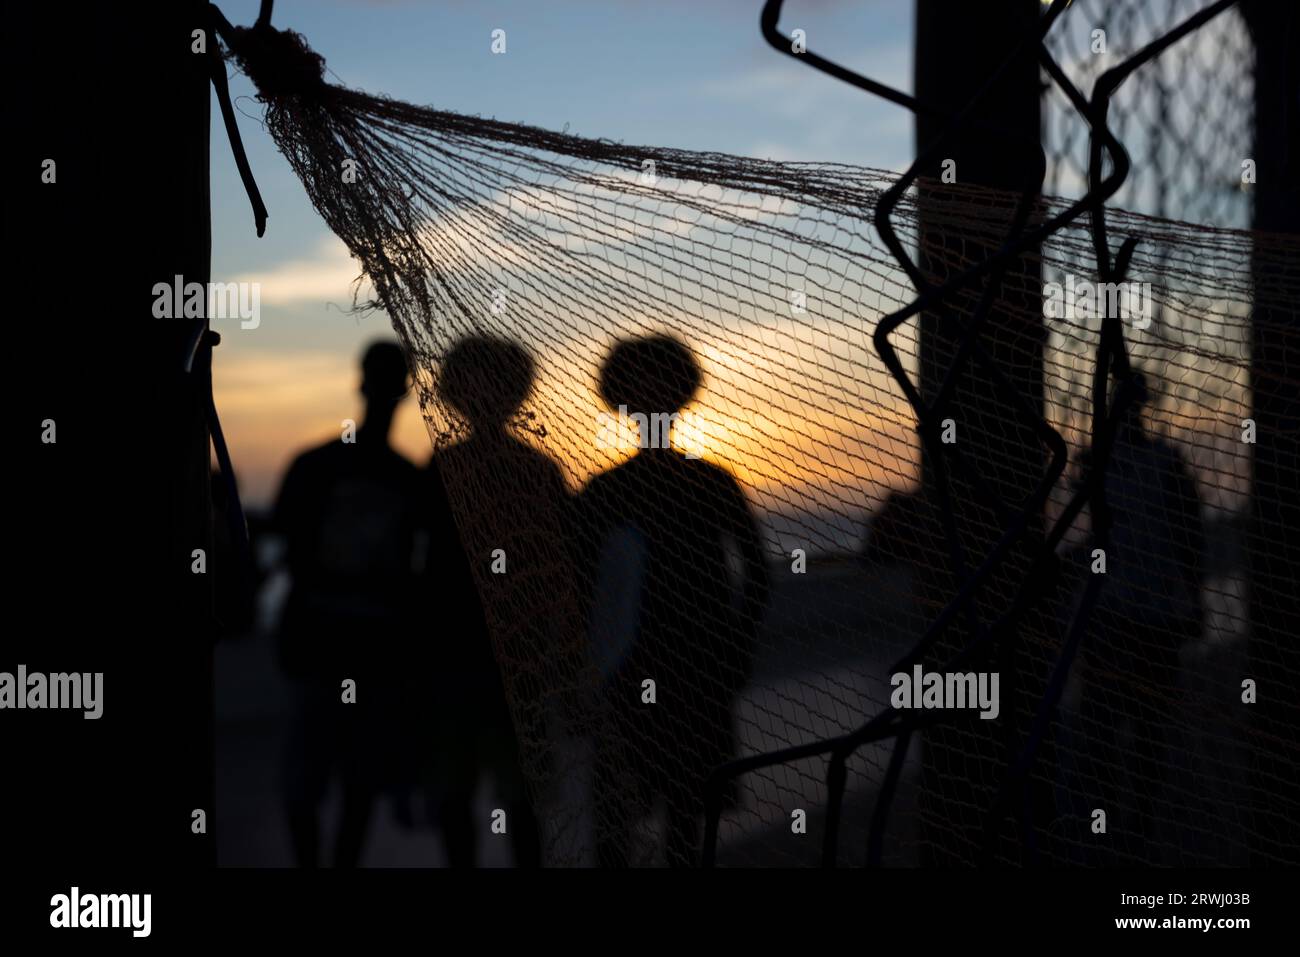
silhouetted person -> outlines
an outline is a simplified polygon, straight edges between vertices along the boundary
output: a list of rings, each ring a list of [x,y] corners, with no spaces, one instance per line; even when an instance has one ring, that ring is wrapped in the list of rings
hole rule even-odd
[[[882,506],[869,521],[868,536],[861,553],[862,559],[866,565],[912,562],[920,561],[937,546],[924,541],[942,535],[942,529],[931,505],[921,491],[895,491],[890,492]]]
[[[254,626],[257,593],[260,583],[253,550],[253,528],[244,523],[250,546],[246,550],[237,543],[236,522],[243,521],[243,516],[233,514],[236,506],[231,493],[238,497],[238,489],[233,476],[229,480],[214,469],[210,478],[212,509],[212,557],[214,630],[216,638],[235,638],[247,635]]]
[[[431,518],[427,597],[445,623],[438,640],[439,728],[432,798],[451,866],[474,866],[478,836],[489,834],[489,822],[473,818],[472,797],[483,776],[492,778],[507,816],[507,829],[518,867],[540,864],[540,832],[525,789],[524,760],[536,779],[550,771],[541,764],[556,700],[573,682],[573,638],[577,613],[571,562],[565,540],[570,505],[568,492],[559,469],[549,458],[511,433],[511,424],[534,385],[534,363],[523,347],[503,339],[475,335],[456,343],[445,358],[438,377],[438,393],[470,426],[470,436],[432,456],[426,488]]]
[[[1180,646],[1199,637],[1202,625],[1200,576],[1203,530],[1195,481],[1175,446],[1146,434],[1141,412],[1149,399],[1145,378],[1138,374],[1136,395],[1117,431],[1105,481],[1107,500],[1113,517],[1103,585],[1090,624],[1086,654],[1088,678],[1081,706],[1081,719],[1097,793],[1095,807],[1106,808],[1114,847],[1144,858],[1158,818],[1168,819],[1170,809],[1162,805],[1169,776],[1163,769],[1178,680]]]
[[[731,703],[749,677],[756,634],[768,600],[768,574],[757,528],[740,486],[725,469],[671,449],[666,423],[693,399],[703,376],[691,349],[672,337],[656,336],[619,342],[608,357],[600,374],[599,392],[610,408],[647,419],[638,451],[629,461],[590,480],[579,501],[589,554],[587,569],[593,650],[604,675],[604,715],[598,735],[595,798],[598,860],[602,866],[627,866],[635,819],[660,795],[666,800],[668,817],[666,853],[670,867],[696,864],[705,778],[712,769],[736,755]],[[737,589],[729,574],[728,546],[738,556],[743,581]],[[655,681],[655,704],[642,702],[646,679]]]
[[[406,361],[397,343],[377,342],[367,349],[362,360],[363,421],[354,433],[300,455],[287,473],[275,510],[274,524],[285,537],[291,586],[280,626],[281,666],[294,681],[295,698],[287,761],[287,805],[294,851],[300,866],[319,865],[319,807],[332,776],[342,782],[342,813],[332,858],[337,868],[357,865],[375,796],[386,782],[396,741],[395,710],[403,644],[410,641],[416,536],[422,525],[419,470],[389,445],[389,434],[394,414],[408,390]],[[355,703],[344,703],[344,681],[355,681]]]

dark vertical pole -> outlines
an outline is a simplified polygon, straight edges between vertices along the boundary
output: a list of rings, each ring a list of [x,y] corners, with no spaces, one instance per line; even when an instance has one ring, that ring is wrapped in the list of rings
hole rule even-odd
[[[1300,793],[1300,689],[1300,608],[1294,591],[1300,578],[1300,507],[1297,503],[1297,470],[1300,466],[1300,399],[1294,381],[1300,349],[1300,303],[1255,303],[1252,343],[1252,415],[1256,424],[1249,541],[1250,569],[1250,674],[1258,684],[1258,702],[1254,706],[1252,855],[1257,864],[1300,863],[1300,817],[1295,804]],[[1248,0],[1242,7],[1255,43],[1255,229],[1300,234],[1300,60],[1295,56],[1300,42],[1294,5]],[[1279,279],[1295,279],[1300,263],[1292,262],[1283,270],[1274,254],[1255,257],[1255,288],[1267,289]]]
[[[17,159],[19,274],[31,294],[16,299],[10,400],[19,413],[14,436],[28,465],[7,498],[16,596],[0,671],[103,672],[103,717],[93,721],[76,714],[28,711],[0,713],[6,742],[14,741],[4,791],[18,813],[4,818],[18,842],[15,866],[46,867],[56,885],[99,878],[102,890],[117,889],[105,874],[153,875],[152,886],[174,868],[214,862],[211,719],[211,560],[206,348],[189,373],[182,362],[196,322],[154,317],[155,283],[208,282],[210,243],[208,172],[209,93],[206,58],[192,52],[193,30],[206,28],[204,2],[186,0],[138,10],[105,3],[71,13],[61,4],[22,4],[11,37],[26,74],[9,88],[27,105]],[[194,549],[207,552],[209,575],[193,574]],[[43,160],[56,161],[56,183],[40,183]],[[56,443],[39,442],[43,421],[56,424]],[[207,834],[194,833],[193,811],[206,814]]]
[[[924,734],[922,826],[932,865],[976,860],[984,821],[1031,694],[1031,670],[1018,646],[998,648],[988,668],[1001,670],[1002,716],[998,721],[942,725]],[[954,3],[943,0],[918,0],[916,8],[915,96],[941,113],[957,114],[1033,28],[1042,10],[1037,0],[996,3]],[[972,365],[959,381],[949,415],[956,421],[956,441],[964,458],[1013,510],[1018,510],[1046,466],[1042,446],[1016,415],[1009,396],[999,394],[987,373]],[[1025,402],[1038,411],[1043,404],[1041,285],[1035,247],[1001,278],[981,341]],[[1007,138],[967,129],[946,140],[943,155],[955,161],[956,183],[998,187],[1018,194],[1036,169],[1032,149]],[[1027,143],[1037,143],[1040,133],[1040,71],[1032,52],[1010,67],[978,107],[973,119],[1010,131]],[[920,196],[920,264],[931,282],[942,283],[993,250],[953,228],[939,191],[922,189]],[[968,562],[973,565],[991,550],[1003,528],[991,509],[958,475],[949,459],[956,524]],[[960,342],[960,330],[925,312],[920,321],[921,392],[929,402],[935,396]],[[980,614],[987,623],[1006,610],[1028,564],[1022,547],[980,594]],[[936,601],[948,602],[958,589],[945,549],[921,565],[938,570],[925,585]],[[917,118],[917,151],[929,148],[949,126],[944,120],[924,115]],[[935,651],[932,667],[954,654],[970,635],[955,627]],[[937,463],[928,451],[923,454],[923,494],[936,502]],[[1011,207],[989,211],[990,218],[1010,218]]]

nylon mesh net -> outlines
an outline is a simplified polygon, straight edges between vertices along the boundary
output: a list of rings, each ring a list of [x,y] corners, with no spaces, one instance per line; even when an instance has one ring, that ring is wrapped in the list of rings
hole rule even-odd
[[[940,506],[923,488],[916,414],[871,341],[880,318],[914,301],[915,291],[871,225],[877,202],[897,174],[841,164],[785,162],[610,142],[426,108],[322,84],[314,73],[268,78],[252,68],[267,103],[266,125],[324,219],[346,244],[407,350],[460,537],[484,607],[551,864],[684,862],[699,844],[705,775],[725,760],[845,733],[890,708],[890,664],[909,650],[955,594]],[[1251,338],[1269,323],[1280,338],[1296,320],[1296,240],[1113,211],[1107,216],[1112,235],[1140,237],[1128,274],[1140,286],[1123,327],[1130,356],[1147,381],[1146,406],[1114,453],[1106,481],[1116,526],[1108,579],[1035,778],[1044,788],[1043,848],[1057,861],[1098,861],[1088,810],[1104,803],[1143,843],[1114,842],[1099,859],[1220,863],[1238,858],[1258,828],[1246,771],[1254,730],[1239,697],[1246,625],[1242,548],[1253,446],[1243,439],[1253,394],[1294,389],[1289,379],[1251,379]],[[1096,276],[1086,217],[1054,232],[1005,279],[998,327],[1029,331],[1010,346],[1042,361],[1042,418],[1067,440],[1070,465],[1038,525],[1050,523],[1086,467],[1100,316],[1081,289]],[[884,861],[904,865],[965,855],[979,843],[987,788],[997,785],[979,720],[958,723],[909,750],[885,835]],[[730,864],[815,863],[827,799],[824,757],[765,766],[737,777],[722,812],[717,859]],[[999,249],[1016,197],[995,190],[924,180],[902,197],[892,219],[908,249],[924,249],[936,277],[959,274]],[[1004,726],[1024,726],[1090,574],[1086,514],[1062,546],[1060,584],[1035,607],[1018,694],[1004,698]],[[984,483],[1011,506],[1024,498],[1022,455],[1041,473],[1048,453],[1021,436],[1025,426],[965,409],[954,416],[956,449],[970,435],[983,444]],[[888,740],[858,749],[847,762],[841,861],[863,860],[869,820],[893,746]],[[913,317],[890,337],[909,379],[918,378],[923,324]],[[1000,519],[988,508],[963,517],[986,531],[967,545],[996,540]],[[959,319],[974,314],[981,288],[956,291],[946,306]],[[1068,202],[1045,196],[1033,216],[1045,221]],[[1045,283],[1067,296],[1044,317]],[[943,368],[957,358],[940,342],[929,355]]]

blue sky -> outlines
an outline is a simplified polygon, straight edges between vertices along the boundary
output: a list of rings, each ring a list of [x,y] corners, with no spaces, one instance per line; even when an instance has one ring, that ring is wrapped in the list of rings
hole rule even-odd
[[[899,169],[912,158],[912,124],[907,112],[858,92],[771,50],[758,33],[759,0],[475,0],[279,0],[273,22],[300,32],[325,59],[336,83],[447,109],[627,141],[791,159],[837,161]],[[232,78],[246,148],[273,217],[266,238],[254,244],[237,241],[251,221],[215,106],[212,115],[214,236],[232,240],[214,245],[214,272],[245,271],[302,252],[305,240],[324,231],[293,175],[256,119],[260,112],[251,83],[236,73]],[[902,88],[911,88],[912,5],[906,1],[790,0],[782,28],[802,28],[818,52]],[[255,0],[221,4],[229,20],[248,25],[258,13]],[[507,54],[490,53],[491,30],[507,30]]]

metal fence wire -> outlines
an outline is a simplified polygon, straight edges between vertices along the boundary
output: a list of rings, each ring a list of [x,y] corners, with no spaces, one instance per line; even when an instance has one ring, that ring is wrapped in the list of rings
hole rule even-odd
[[[1056,422],[1083,433],[1086,465],[1039,542],[1009,609],[987,625],[969,611],[1000,563],[1043,511],[1067,467],[1068,441],[1046,416],[1029,407],[1024,412],[1051,456],[1042,480],[1018,511],[974,475],[967,475],[1009,520],[993,548],[971,567],[958,536],[950,483],[971,465],[938,441],[956,380],[980,352],[981,324],[991,308],[999,274],[1016,254],[1088,217],[1098,282],[1123,284],[1130,276],[1132,253],[1153,236],[1131,231],[1112,255],[1105,204],[1117,196],[1159,217],[1175,214],[1222,226],[1249,222],[1241,171],[1223,163],[1251,140],[1253,92],[1250,39],[1230,0],[1209,5],[1171,26],[1169,16],[1188,4],[1151,5],[1100,1],[1071,11],[1070,25],[1052,26],[1070,4],[1057,0],[1041,20],[1041,32],[1012,57],[1037,54],[1050,84],[1049,147],[1042,160],[1054,194],[1083,193],[1063,211],[1037,223],[1030,214],[1043,179],[1026,187],[999,247],[936,289],[898,241],[890,220],[896,202],[924,173],[938,178],[947,139],[966,122],[964,114],[892,185],[876,208],[875,226],[916,289],[917,300],[879,321],[872,341],[914,409],[926,452],[939,463],[933,495],[959,586],[916,645],[888,669],[895,674],[911,669],[969,614],[965,646],[939,670],[945,674],[991,660],[990,648],[1015,641],[1028,611],[1060,586],[1062,543],[1085,506],[1091,515],[1088,553],[1104,553],[1111,543],[1113,504],[1127,510],[1138,503],[1108,501],[1108,475],[1116,441],[1140,406],[1150,402],[1148,374],[1136,372],[1120,313],[1102,311],[1091,364],[1076,362],[1082,350],[1066,336],[1055,336],[1057,353],[1073,356],[1057,363]],[[1036,861],[1045,849],[1038,828],[1050,828],[1046,853],[1086,861],[1098,858],[1068,846],[1083,842],[1052,817],[1035,814],[1031,773],[1049,735],[1092,618],[1111,639],[1130,622],[1096,609],[1108,578],[1092,573],[1078,599],[1031,721],[1004,762],[993,762],[996,786],[966,789],[968,819],[932,822],[959,851],[946,859]],[[719,768],[710,779],[704,859],[709,867],[716,861],[722,794],[729,779],[819,756],[827,760],[821,861],[831,867],[839,860],[848,761],[862,748],[890,744],[888,763],[874,800],[866,846],[866,863],[881,864],[890,814],[913,737],[957,718],[951,713],[886,709],[850,733],[743,758]],[[982,282],[985,291],[973,310],[944,318],[961,328],[960,346],[947,365],[939,395],[927,400],[893,351],[889,336],[905,321],[925,308],[943,314],[946,304]],[[919,113],[923,104],[814,56],[803,61]],[[1133,710],[1130,734],[1155,736],[1169,709],[1145,704]],[[1123,846],[1137,860],[1161,859],[1147,844],[1161,839],[1156,822],[1131,816],[1145,832]],[[764,11],[763,33],[779,52],[792,53],[791,42],[775,29],[783,0],[771,0]],[[1153,781],[1130,781],[1140,812],[1162,814]],[[1243,384],[1234,376],[1208,397],[1244,405]],[[1020,846],[1010,849],[997,838],[1007,818],[1015,818]],[[1092,709],[1092,718],[1122,725],[1127,709]],[[1141,350],[1153,368],[1174,344],[1166,342]],[[999,390],[1016,390],[991,362],[991,380]],[[1141,143],[1136,165],[1122,139]],[[1151,774],[1166,753],[1138,765]],[[1157,752],[1138,743],[1134,748],[1144,758]],[[1178,692],[1167,686],[1153,693],[1167,697]],[[970,773],[950,764],[943,774]],[[1127,43],[1107,49],[1108,36]],[[1219,489],[1229,498],[1241,488]]]

